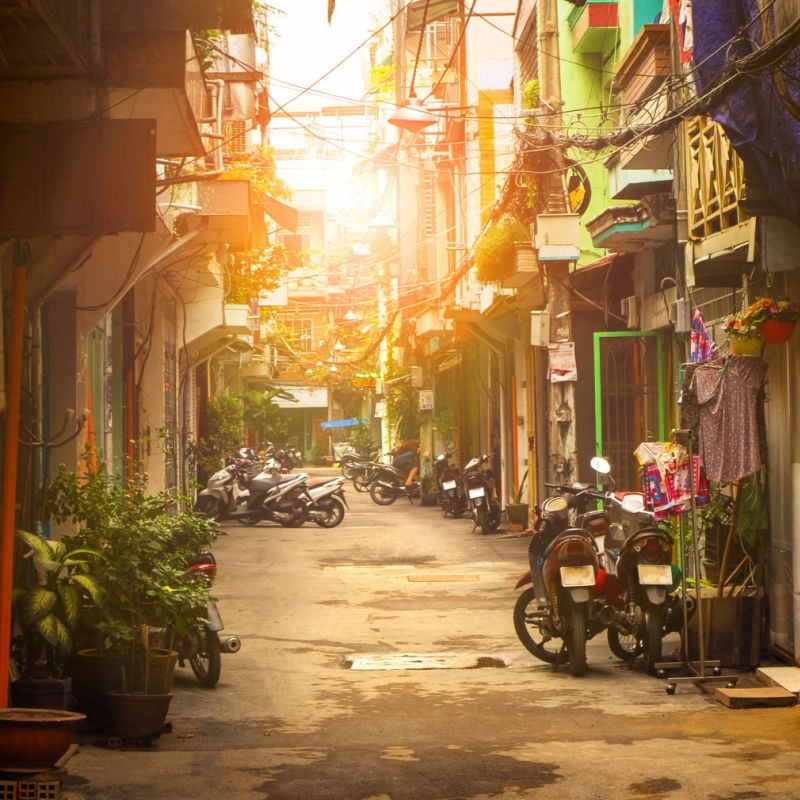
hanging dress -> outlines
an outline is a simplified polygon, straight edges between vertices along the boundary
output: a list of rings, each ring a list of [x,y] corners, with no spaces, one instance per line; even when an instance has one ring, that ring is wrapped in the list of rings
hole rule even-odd
[[[758,470],[764,462],[759,433],[759,414],[764,395],[763,389],[766,378],[767,363],[759,357],[733,355],[723,361],[697,365],[692,376],[692,385],[700,409],[699,432],[699,449],[709,480],[720,483],[731,483]]]

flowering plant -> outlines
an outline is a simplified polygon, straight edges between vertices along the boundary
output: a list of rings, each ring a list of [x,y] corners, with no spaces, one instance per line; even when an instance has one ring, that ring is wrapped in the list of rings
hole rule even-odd
[[[774,320],[786,322],[800,322],[800,306],[792,300],[766,297],[756,298],[741,316],[751,324],[756,326],[770,320]]]
[[[733,314],[726,317],[723,324],[724,330],[730,335],[739,336],[745,338],[756,338],[759,336],[758,331],[758,325],[746,316],[746,314]]]

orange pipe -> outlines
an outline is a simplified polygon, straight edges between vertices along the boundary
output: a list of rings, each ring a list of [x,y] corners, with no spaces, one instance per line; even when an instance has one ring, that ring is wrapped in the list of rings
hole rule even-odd
[[[20,412],[26,270],[25,266],[16,266],[13,273],[13,280],[6,377],[6,425],[3,458],[2,499],[2,526],[0,530],[0,707],[7,707],[10,666],[11,616],[11,604],[13,580],[13,565]]]

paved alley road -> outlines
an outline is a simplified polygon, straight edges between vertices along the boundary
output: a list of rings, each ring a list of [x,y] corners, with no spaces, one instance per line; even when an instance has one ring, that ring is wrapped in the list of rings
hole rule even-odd
[[[352,511],[337,529],[227,526],[215,549],[220,566],[216,592],[227,631],[241,636],[242,651],[223,657],[222,679],[215,690],[200,689],[188,669],[178,669],[170,717],[173,728],[149,749],[114,751],[90,731],[80,733],[81,749],[68,763],[64,788],[88,800],[165,800],[190,796],[231,800],[571,800],[793,798],[800,796],[800,712],[797,708],[730,710],[692,684],[681,684],[673,697],[666,694],[664,682],[617,663],[601,636],[588,644],[588,675],[579,679],[534,660],[518,643],[513,628],[514,581],[526,566],[526,539],[501,531],[487,537],[474,532],[470,521],[443,519],[438,509],[400,502],[385,508],[348,489]]]

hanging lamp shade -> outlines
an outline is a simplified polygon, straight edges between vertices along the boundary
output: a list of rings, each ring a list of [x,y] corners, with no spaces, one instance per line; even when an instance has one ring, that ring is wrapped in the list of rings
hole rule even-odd
[[[405,105],[398,107],[396,111],[388,117],[388,122],[403,130],[416,135],[425,128],[436,123],[437,119],[435,115],[423,108],[420,104],[416,96],[412,95]]]

